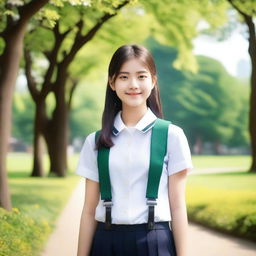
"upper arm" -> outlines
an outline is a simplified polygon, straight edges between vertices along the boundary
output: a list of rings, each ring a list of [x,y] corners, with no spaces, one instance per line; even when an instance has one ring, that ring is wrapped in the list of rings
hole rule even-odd
[[[167,153],[168,159],[168,163],[167,167],[168,175],[173,175],[178,172],[182,170],[187,169],[192,170],[193,166],[191,158],[191,154],[187,139],[182,129],[179,127],[175,125],[170,125],[169,127],[168,134]]]
[[[95,215],[95,210],[99,201],[100,195],[99,187],[99,183],[89,179],[85,179],[85,193],[84,206],[83,211],[88,214],[93,215]]]
[[[172,212],[173,212],[177,209],[184,207],[185,203],[185,196],[186,182],[187,174],[188,170],[186,169],[183,170],[178,172],[174,174],[169,176],[168,181],[168,188],[169,200],[171,211]]]
[[[80,155],[77,168],[76,170],[76,174],[94,181],[97,182],[99,181],[98,174],[97,155],[97,151],[95,148],[95,132],[87,136],[87,137],[83,145]]]

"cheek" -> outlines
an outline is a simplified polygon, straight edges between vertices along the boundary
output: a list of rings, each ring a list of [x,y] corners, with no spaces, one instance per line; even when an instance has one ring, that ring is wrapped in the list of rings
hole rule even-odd
[[[147,82],[149,83],[145,84],[144,89],[146,91],[149,93],[151,93],[151,92],[154,87],[152,83],[153,82]]]

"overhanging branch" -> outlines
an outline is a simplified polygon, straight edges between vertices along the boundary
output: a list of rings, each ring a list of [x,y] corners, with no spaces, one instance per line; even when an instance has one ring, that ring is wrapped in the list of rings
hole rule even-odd
[[[63,60],[62,63],[62,64],[64,68],[68,66],[72,61],[74,58],[76,54],[83,46],[85,44],[93,38],[96,33],[101,27],[105,22],[116,15],[117,15],[117,11],[119,10],[129,3],[130,3],[130,0],[126,0],[118,6],[114,8],[115,13],[111,14],[107,13],[105,13],[93,27],[88,31],[86,35],[82,36],[81,34],[81,30],[79,28],[78,31],[77,31],[73,46],[71,47],[70,51]],[[82,25],[79,23],[78,23],[78,24]]]
[[[25,23],[39,10],[50,1],[48,0],[33,0],[28,3],[18,8],[19,16],[20,14],[20,19],[19,23]]]

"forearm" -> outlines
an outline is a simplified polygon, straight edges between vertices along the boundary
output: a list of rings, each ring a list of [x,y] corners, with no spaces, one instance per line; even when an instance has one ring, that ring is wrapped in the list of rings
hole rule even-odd
[[[95,232],[97,222],[96,222],[93,214],[89,214],[85,212],[82,212],[80,223],[79,237],[78,244],[78,249],[77,256],[89,256],[90,251],[94,234]]]
[[[185,203],[183,206],[172,211],[172,227],[175,243],[177,256],[185,256],[189,255],[188,252],[188,224],[186,206]]]

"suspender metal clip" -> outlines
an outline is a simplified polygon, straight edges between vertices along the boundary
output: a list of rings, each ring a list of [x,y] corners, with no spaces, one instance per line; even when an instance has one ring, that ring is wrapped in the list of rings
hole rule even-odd
[[[103,203],[103,205],[106,209],[105,222],[105,227],[108,231],[111,227],[111,224],[112,220],[111,215],[111,211],[113,204],[111,199],[105,199]]]
[[[154,212],[154,208],[157,204],[157,202],[155,198],[148,198],[147,201],[147,205],[149,206],[148,217],[148,229],[151,230],[154,228],[154,217],[155,213]]]

